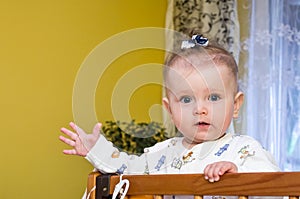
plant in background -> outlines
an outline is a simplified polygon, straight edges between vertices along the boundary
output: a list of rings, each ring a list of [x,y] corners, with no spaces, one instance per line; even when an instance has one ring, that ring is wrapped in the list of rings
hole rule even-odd
[[[144,148],[152,146],[158,142],[163,141],[167,139],[165,128],[160,123],[156,122],[148,122],[150,123],[142,122],[138,123],[133,120],[130,122],[110,121],[106,121],[102,129],[104,136],[110,141],[118,148],[129,153],[135,153],[139,154],[143,153]]]

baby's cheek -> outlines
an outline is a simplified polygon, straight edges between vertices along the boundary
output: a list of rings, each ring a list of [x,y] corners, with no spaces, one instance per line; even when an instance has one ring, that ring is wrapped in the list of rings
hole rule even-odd
[[[182,115],[182,111],[178,109],[173,109],[171,115],[171,117],[174,123],[177,127],[181,125],[180,123],[183,122],[181,121],[183,117]]]

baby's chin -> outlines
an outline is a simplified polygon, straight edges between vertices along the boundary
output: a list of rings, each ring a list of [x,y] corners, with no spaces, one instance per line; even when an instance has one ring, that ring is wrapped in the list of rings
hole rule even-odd
[[[184,145],[187,146],[191,146],[188,148],[190,148],[198,144],[204,143],[205,142],[214,141],[224,136],[225,134],[226,133],[222,133],[211,135],[209,134],[211,133],[207,133],[204,135],[197,135],[192,138],[184,138]]]

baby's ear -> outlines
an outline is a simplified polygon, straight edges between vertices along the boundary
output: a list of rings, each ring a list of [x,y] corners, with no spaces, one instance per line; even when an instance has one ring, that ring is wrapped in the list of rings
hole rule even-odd
[[[235,97],[234,102],[234,112],[233,117],[236,118],[238,117],[239,111],[243,103],[244,99],[244,94],[242,92],[238,92]]]
[[[170,115],[171,115],[171,111],[169,101],[167,97],[164,97],[162,100],[164,108],[167,110]]]

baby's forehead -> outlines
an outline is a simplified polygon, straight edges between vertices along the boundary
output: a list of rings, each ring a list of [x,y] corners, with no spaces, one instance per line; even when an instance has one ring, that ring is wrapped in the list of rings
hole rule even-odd
[[[174,60],[170,66],[171,67],[175,67],[181,65],[191,66],[196,67],[202,67],[208,64],[211,65],[211,64],[215,64],[213,60],[213,56],[206,54],[189,54],[191,55],[180,56],[182,55],[177,55],[177,56]]]
[[[224,71],[230,72],[230,68],[223,63],[215,63],[212,59],[211,57],[202,55],[201,59],[197,56],[181,57],[177,58],[170,66],[166,66],[165,78],[170,78],[167,76],[172,76],[175,74],[181,75],[181,76],[185,77],[191,74],[192,73],[199,72],[197,73],[201,74],[206,71],[214,71],[219,74],[219,70],[222,66],[222,71],[226,70]],[[230,73],[226,73],[227,76]]]
[[[207,86],[222,87],[224,83],[235,90],[236,90],[237,84],[236,79],[230,68],[223,63],[217,63],[213,62],[211,58],[205,57],[207,59],[199,59],[199,57],[191,57],[189,58],[181,58],[174,61],[171,66],[166,66],[167,68],[164,76],[165,82],[165,86],[172,88],[172,87],[176,87],[180,84],[184,84],[184,82],[192,76],[197,78],[197,81],[202,82],[200,81],[205,81]]]

